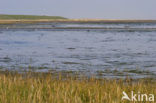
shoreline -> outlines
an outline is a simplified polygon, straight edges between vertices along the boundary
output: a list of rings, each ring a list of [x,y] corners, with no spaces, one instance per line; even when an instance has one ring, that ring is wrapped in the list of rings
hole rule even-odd
[[[108,19],[40,19],[34,20],[22,19],[18,20],[12,19],[7,20],[5,19],[0,19],[0,24],[9,24],[24,23],[42,23],[51,22],[66,23],[156,23],[156,20],[122,20],[110,19],[106,20]]]

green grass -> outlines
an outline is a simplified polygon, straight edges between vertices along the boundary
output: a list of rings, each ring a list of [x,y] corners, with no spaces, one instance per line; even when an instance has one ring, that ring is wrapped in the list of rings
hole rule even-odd
[[[36,73],[30,72],[22,74],[21,74],[14,72],[10,72],[6,71],[4,72],[0,72],[0,103],[133,103],[126,100],[124,101],[121,100],[123,94],[121,93],[124,91],[129,94],[132,90],[136,93],[141,92],[139,93],[156,94],[156,83],[155,79],[139,79],[135,80],[129,79],[98,79],[93,77],[89,78],[85,77],[77,78],[73,76],[68,76],[64,77],[61,73],[57,76],[53,76],[53,74],[47,73]],[[150,102],[145,102],[148,103]]]
[[[0,15],[0,19],[3,20],[13,20],[11,19],[18,20],[25,19],[30,20],[43,19],[66,19],[66,18],[58,16],[44,16],[30,15]]]

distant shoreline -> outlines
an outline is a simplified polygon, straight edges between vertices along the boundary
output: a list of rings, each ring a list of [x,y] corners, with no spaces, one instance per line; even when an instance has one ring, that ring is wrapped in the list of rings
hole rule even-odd
[[[0,24],[9,24],[24,23],[34,23],[47,22],[51,22],[66,23],[156,23],[156,20],[141,20],[143,19],[139,20],[133,20],[133,19],[131,20],[125,19],[126,20],[122,19],[69,19],[64,17],[58,16],[54,16],[38,15],[14,15],[0,14]]]
[[[27,19],[22,19],[18,20],[12,19],[6,20],[8,19],[0,19],[0,24],[9,24],[24,23],[38,23],[47,22],[51,22],[66,23],[156,23],[156,20],[119,20],[111,19],[113,20],[109,19],[108,20],[106,19],[33,19],[35,20],[31,19],[33,20]]]

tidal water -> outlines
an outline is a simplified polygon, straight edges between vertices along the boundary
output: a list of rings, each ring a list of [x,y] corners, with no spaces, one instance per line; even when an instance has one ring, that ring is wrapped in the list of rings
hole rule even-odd
[[[126,75],[137,77],[156,76],[156,24],[145,23],[139,24],[136,23],[134,24],[79,24],[40,23],[41,24],[24,24],[4,25],[0,25],[0,68],[3,70],[13,70],[22,71],[27,70],[28,67],[32,67],[33,71],[46,72],[53,70],[60,71],[81,71],[85,73],[92,74],[96,74],[104,76],[128,76]],[[59,29],[55,28],[55,29],[49,27],[97,27],[94,29],[69,29]],[[111,28],[111,30],[102,29],[97,29],[98,27]]]

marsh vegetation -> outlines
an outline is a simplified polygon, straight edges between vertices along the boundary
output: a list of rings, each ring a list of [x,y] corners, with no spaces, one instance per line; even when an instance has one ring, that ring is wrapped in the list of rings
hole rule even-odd
[[[0,102],[3,103],[21,103],[19,102],[26,103],[78,103],[127,103],[131,103],[130,102],[126,100],[122,101],[121,99],[123,95],[122,92],[125,91],[126,93],[130,93],[130,91],[134,91],[136,93],[140,92],[141,93],[152,94],[156,94],[156,80],[154,79],[147,78],[134,80],[129,78],[123,79],[100,79],[93,77],[87,78],[89,77],[81,76],[82,77],[70,76],[66,75],[66,76],[62,75],[62,73],[59,73],[59,75],[56,75],[48,73],[39,73],[29,72],[22,74],[21,72],[20,74],[16,72],[1,71],[0,74]]]

